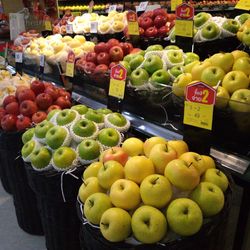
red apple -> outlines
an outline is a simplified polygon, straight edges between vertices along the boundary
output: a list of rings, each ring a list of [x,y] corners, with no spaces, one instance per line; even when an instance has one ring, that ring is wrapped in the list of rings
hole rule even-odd
[[[88,62],[92,62],[96,64],[97,64],[97,54],[94,52],[88,52],[86,56],[86,59],[84,59]]]
[[[107,72],[109,68],[108,67],[108,66],[104,64],[101,64],[97,66],[94,71],[94,74],[103,74]]]
[[[32,91],[36,94],[34,95],[37,95],[44,92],[45,88],[44,83],[42,81],[36,80],[32,82],[30,87]]]
[[[157,28],[155,27],[152,27],[148,28],[145,32],[145,36],[148,37],[156,37],[158,32]]]
[[[57,88],[53,86],[50,86],[46,88],[44,92],[44,93],[49,94],[52,98],[53,102],[54,101],[58,98],[58,93],[59,95],[58,90]]]
[[[26,86],[18,86],[16,90],[15,96],[18,100],[18,96],[21,91],[25,89],[30,89]]]
[[[140,35],[144,35],[144,29],[141,27],[139,27],[139,33]]]
[[[44,82],[45,89],[48,87],[54,87],[54,85],[52,83],[48,82]]]
[[[31,126],[31,119],[29,117],[21,115],[20,114],[17,118],[16,125],[17,130],[20,131],[25,129]]]
[[[58,88],[59,94],[59,96],[63,96],[69,99],[70,101],[71,99],[71,94],[64,89],[60,88]]]
[[[16,115],[20,114],[19,113],[19,104],[16,102],[12,102],[5,106],[6,113]]]
[[[15,96],[13,95],[9,95],[5,97],[3,101],[3,107],[6,107],[9,103],[16,102],[17,102],[17,100]]]
[[[158,36],[161,37],[166,37],[168,32],[169,32],[169,27],[167,26],[163,26],[159,29],[158,30]]]
[[[4,108],[0,108],[0,122],[1,120],[6,114],[6,112]],[[0,128],[1,126],[1,121],[0,123]]]
[[[139,26],[143,28],[145,30],[152,26],[153,26],[153,22],[151,18],[149,17],[143,17],[140,21]]]
[[[109,54],[111,61],[118,62],[122,60],[124,56],[122,48],[119,46],[115,46],[111,48],[109,52]]]
[[[102,42],[98,43],[96,46],[95,44],[94,51],[94,52],[98,54],[102,52],[108,52],[108,49],[106,43]]]
[[[84,72],[88,74],[93,74],[94,70],[95,70],[96,66],[94,63],[90,62],[86,62],[83,66]],[[103,51],[102,53],[104,53]]]
[[[47,109],[47,113],[48,113],[52,110],[56,109],[60,109],[61,111],[61,107],[57,105],[52,105]]]
[[[39,109],[43,110],[47,110],[49,106],[51,106],[53,102],[53,100],[51,96],[52,95],[50,95],[46,93],[43,93],[39,94],[36,98],[36,103]]]
[[[32,122],[34,122],[36,124],[41,122],[47,118],[47,114],[46,113],[42,111],[39,111],[35,113],[32,115]]]
[[[148,11],[144,12],[141,16],[142,17],[148,17],[153,18],[154,14],[153,11]]]
[[[128,154],[120,147],[113,147],[109,149],[108,149],[103,152],[103,161],[104,163],[108,161],[113,160],[118,162],[124,166],[128,159]]]
[[[109,65],[110,63],[110,58],[109,54],[105,52],[102,52],[98,54],[97,59],[98,64],[102,64]]]
[[[111,40],[110,38],[106,44],[107,44],[108,51],[109,50],[113,47],[115,46],[119,46],[119,42],[120,44],[119,40],[115,39],[116,38],[111,38]]]
[[[8,114],[4,116],[1,120],[1,126],[4,131],[15,131],[16,129],[16,122],[17,118],[16,116],[11,114]]]
[[[23,116],[27,116],[31,117],[35,112],[37,112],[38,109],[36,103],[30,100],[27,100],[23,101],[20,105],[19,109],[21,114],[25,115]]]
[[[167,20],[166,16],[158,15],[157,15],[154,20],[154,25],[158,28],[159,28],[166,25]]]
[[[130,53],[131,54],[136,54],[140,52],[142,50],[138,48],[134,48]]]
[[[153,14],[154,18],[159,15],[161,15],[167,17],[168,17],[168,15],[165,9],[161,8],[156,8],[158,9],[153,10]]]
[[[36,97],[34,92],[30,89],[24,89],[20,91],[18,95],[18,99],[19,103],[23,102],[25,100],[29,100],[34,101]]]
[[[167,18],[170,23],[176,19],[176,15],[173,13],[170,14],[169,15],[168,13]]]
[[[133,49],[133,45],[132,44],[127,42],[123,43],[122,42],[118,45],[122,48],[124,56],[128,55],[132,50]]]
[[[71,102],[65,97],[62,96],[58,97],[55,103],[55,104],[59,106],[63,109],[70,108],[71,106]]]

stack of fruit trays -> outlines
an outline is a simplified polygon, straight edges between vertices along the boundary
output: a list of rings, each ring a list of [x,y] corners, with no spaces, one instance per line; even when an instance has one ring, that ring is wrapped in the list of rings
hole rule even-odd
[[[28,130],[23,134],[23,138],[24,145],[21,152],[25,162],[30,162],[33,168],[38,171],[44,171],[54,169],[58,171],[66,171],[70,169],[90,163],[98,158],[102,151],[110,147],[118,146],[121,144],[123,136],[122,133],[126,132],[130,126],[130,122],[122,115],[118,113],[113,113],[108,109],[104,109],[94,110],[89,108],[84,105],[79,104],[74,106],[70,109],[58,110],[52,110],[48,115],[47,119],[40,123],[34,128]]]
[[[143,244],[166,243],[172,240],[197,234],[207,222],[215,220],[217,214],[222,215],[223,211],[228,210],[228,195],[230,191],[228,178],[221,170],[217,169],[214,161],[211,157],[193,152],[189,152],[187,144],[183,141],[168,141],[160,137],[151,137],[144,142],[137,138],[132,137],[125,140],[121,147],[114,147],[103,152],[98,161],[89,165],[83,174],[83,182],[79,190],[78,199],[83,225],[87,224],[100,229],[102,235],[108,242],[125,242],[134,245]],[[220,222],[224,221],[221,216]]]

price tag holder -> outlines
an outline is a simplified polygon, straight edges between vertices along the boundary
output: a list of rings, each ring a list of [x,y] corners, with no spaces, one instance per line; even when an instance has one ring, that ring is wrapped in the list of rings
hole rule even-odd
[[[186,99],[184,109],[184,116],[183,123],[189,125],[209,130],[212,130],[213,112],[215,101],[216,96],[216,92],[215,89],[214,89],[202,82],[197,82],[192,84],[191,84],[186,87]]]
[[[124,99],[125,89],[126,81],[127,71],[122,65],[118,64],[119,65],[116,65],[111,68],[110,79],[109,91],[109,95],[118,99]]]
[[[137,14],[133,11],[128,11],[127,15],[128,27],[128,34],[130,35],[134,35],[139,36],[139,26],[137,20]]]
[[[45,57],[46,56],[42,55],[40,57],[40,74],[42,79],[42,77],[44,73],[45,61]]]
[[[8,51],[9,45],[7,41],[5,45],[4,58],[5,66],[9,65],[8,64]]]
[[[73,25],[71,24],[67,24],[66,27],[66,33],[69,34],[73,34]]]
[[[189,37],[193,37],[193,30],[194,26],[193,24],[193,20],[184,20],[176,19],[175,24],[175,34],[176,36]]]
[[[52,25],[50,20],[45,20],[44,25],[45,30],[52,31]]]
[[[117,7],[117,5],[110,5],[108,11],[108,13],[114,11],[116,11]]]
[[[146,9],[148,5],[148,1],[144,1],[146,2],[140,2],[140,3],[137,9],[137,12],[144,12]]]
[[[70,53],[69,51],[68,58],[66,64],[66,71],[65,75],[69,77],[74,77],[74,73],[75,59],[75,54],[71,51]]]
[[[175,11],[177,6],[181,4],[182,4],[182,0],[171,0],[171,11]]]
[[[250,1],[248,0],[239,0],[235,7],[236,9],[249,10],[250,10]]]
[[[96,21],[92,21],[90,24],[90,33],[97,33],[98,31],[98,22]]]
[[[21,52],[16,52],[15,55],[15,62],[18,63],[23,63],[23,53]]]

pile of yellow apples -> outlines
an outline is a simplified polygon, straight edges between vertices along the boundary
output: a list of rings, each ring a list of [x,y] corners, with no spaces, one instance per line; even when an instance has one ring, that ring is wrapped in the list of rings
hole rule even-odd
[[[113,147],[103,152],[100,157],[99,162],[95,162],[88,166],[83,174],[83,182],[79,190],[78,197],[83,205],[83,217],[91,224],[99,226],[101,232],[104,238],[111,242],[118,242],[136,239],[140,243],[150,244],[160,242],[164,243],[168,236],[169,230],[181,236],[190,236],[196,234],[202,227],[204,218],[211,217],[222,211],[225,201],[224,193],[227,189],[229,184],[228,178],[221,170],[217,169],[214,161],[210,156],[189,152],[188,145],[182,140],[168,140],[156,136],[148,139],[144,142],[138,138],[132,137],[125,140],[121,147]]]

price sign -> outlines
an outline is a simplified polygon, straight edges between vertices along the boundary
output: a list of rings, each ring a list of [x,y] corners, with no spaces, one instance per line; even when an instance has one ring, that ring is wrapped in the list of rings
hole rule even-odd
[[[116,11],[117,7],[117,5],[110,5],[108,11],[109,12]]]
[[[23,53],[21,52],[16,52],[15,55],[15,62],[18,63],[23,63]]]
[[[179,19],[193,19],[194,15],[194,9],[191,5],[184,3],[182,4],[178,6],[177,5],[176,12],[176,18]]]
[[[182,4],[182,0],[171,0],[171,11],[175,11],[177,6],[181,4]]]
[[[52,25],[50,20],[45,20],[44,24],[45,30],[52,31]]]
[[[109,95],[115,97],[119,99],[124,99],[125,87],[125,82],[127,74],[127,70],[121,65],[120,64],[116,65],[111,68],[110,79],[109,91]]]
[[[90,33],[97,33],[98,31],[98,22],[96,21],[92,21],[90,24]]]
[[[177,19],[175,22],[175,34],[176,36],[189,37],[193,37],[193,20],[181,20]]]
[[[73,34],[73,25],[71,24],[67,24],[66,27],[66,33],[69,34]]]
[[[210,130],[212,129],[213,111],[214,106],[215,102],[216,94],[216,90],[207,85],[202,82],[197,82],[192,84],[191,84],[186,87],[186,99],[184,109],[184,121],[183,119],[184,124],[190,125]]]
[[[139,26],[137,20],[137,14],[133,11],[128,11],[127,15],[128,27],[128,34],[131,35],[139,35]]]
[[[141,11],[145,11],[147,7],[148,3],[148,1],[144,1],[146,2],[140,2],[140,3],[137,9],[137,12]]]
[[[248,0],[239,0],[235,7],[236,9],[249,10],[250,10],[250,1]]]
[[[66,71],[65,75],[71,77],[75,76],[74,75],[74,69],[75,59],[75,55],[71,50],[68,55],[68,58],[66,64]]]

